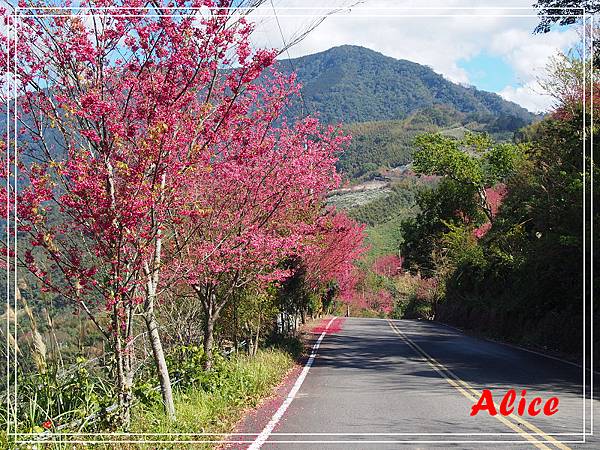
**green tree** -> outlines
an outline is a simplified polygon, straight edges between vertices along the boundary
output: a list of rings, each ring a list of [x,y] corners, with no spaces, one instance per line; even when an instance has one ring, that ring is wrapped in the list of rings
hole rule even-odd
[[[523,146],[506,143],[494,143],[486,134],[479,134],[467,133],[463,139],[458,140],[438,134],[424,134],[417,137],[415,143],[418,149],[414,156],[414,170],[420,174],[440,176],[452,180],[467,191],[463,193],[468,196],[468,191],[472,191],[477,197],[479,206],[490,222],[493,222],[493,212],[488,197],[488,189],[505,180],[514,172],[523,154]]]
[[[443,237],[450,227],[466,226],[465,220],[473,220],[477,223],[486,219],[479,206],[473,185],[460,183],[453,179],[447,178],[441,181],[437,187],[424,189],[417,195],[417,203],[420,213],[415,217],[403,221],[401,227],[404,240],[401,246],[401,253],[405,259],[405,267],[409,269],[418,270],[429,276],[433,276],[436,271],[436,253],[443,247]]]

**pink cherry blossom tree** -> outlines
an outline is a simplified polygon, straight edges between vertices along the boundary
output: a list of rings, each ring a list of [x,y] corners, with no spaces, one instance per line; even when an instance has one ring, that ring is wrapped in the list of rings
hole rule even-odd
[[[356,283],[356,275],[357,271],[355,264],[368,249],[364,244],[364,233],[365,225],[361,225],[352,220],[345,213],[331,209],[318,219],[317,224],[313,237],[301,256],[306,273],[306,285],[315,292],[332,281],[336,284],[342,299],[347,299],[351,297]]]
[[[253,27],[242,18],[233,22],[227,12],[230,1],[176,1],[177,15],[159,3],[135,0],[80,2],[81,8],[72,9],[69,2],[55,2],[56,9],[48,12],[43,2],[21,0],[22,15],[7,18],[7,33],[0,36],[2,58],[16,62],[1,69],[2,92],[14,92],[19,106],[11,112],[17,116],[19,135],[18,152],[4,153],[4,162],[18,160],[19,191],[3,193],[3,197],[17,195],[18,231],[29,239],[32,248],[17,257],[46,287],[69,299],[89,316],[112,346],[116,358],[117,386],[122,424],[128,425],[134,369],[133,341],[135,316],[141,313],[151,343],[166,412],[174,418],[171,386],[154,310],[165,267],[163,248],[169,244],[171,261],[184,250],[189,237],[182,231],[175,245],[172,225],[198,207],[202,192],[190,201],[190,186],[207,187],[216,176],[205,176],[215,157],[232,142],[236,142],[238,166],[245,160],[243,134],[248,121],[242,118],[258,100],[251,85],[274,60],[275,51],[252,51],[248,40]],[[263,148],[257,132],[247,135],[250,148]],[[265,237],[247,241],[270,249],[274,245]],[[226,154],[221,157],[223,172],[236,159]],[[14,138],[6,132],[3,149],[13,148]],[[285,134],[291,148],[296,143],[293,131]],[[254,227],[260,226],[260,215],[255,215]],[[310,165],[301,169],[314,177]],[[60,281],[49,273],[62,274]],[[245,193],[253,195],[250,184]]]
[[[205,369],[211,369],[214,327],[223,309],[237,291],[252,282],[266,283],[281,280],[290,274],[280,266],[281,261],[303,248],[306,235],[312,230],[315,218],[325,194],[340,183],[335,167],[337,156],[347,139],[336,127],[321,127],[316,119],[308,118],[289,124],[279,119],[284,108],[298,88],[293,77],[284,77],[272,71],[269,80],[248,90],[244,109],[239,111],[238,122],[227,128],[226,136],[210,149],[212,156],[209,163],[189,186],[189,210],[182,212],[180,223],[175,224],[173,233],[176,237],[169,249],[171,277],[168,284],[182,283],[195,293],[204,312],[204,335]],[[188,241],[183,252],[183,241]]]
[[[378,274],[390,277],[398,275],[402,272],[402,268],[403,258],[399,256],[395,255],[384,255],[377,258],[373,263],[373,271]]]

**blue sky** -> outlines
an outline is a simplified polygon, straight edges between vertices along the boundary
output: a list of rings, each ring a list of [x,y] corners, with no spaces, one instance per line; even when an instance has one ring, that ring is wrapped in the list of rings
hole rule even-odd
[[[474,57],[467,59],[458,60],[458,66],[466,71],[470,83],[480,89],[493,92],[499,92],[508,85],[514,86],[518,84],[515,72],[512,67],[501,58],[497,56],[492,55],[484,51]]]

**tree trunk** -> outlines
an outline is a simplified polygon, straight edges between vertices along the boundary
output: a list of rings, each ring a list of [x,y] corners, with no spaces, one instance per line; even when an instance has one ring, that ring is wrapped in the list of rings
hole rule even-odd
[[[261,325],[261,316],[259,313],[258,319],[258,323],[256,331],[255,344],[254,342],[252,357],[256,356],[259,344],[259,340]]]
[[[158,234],[154,262],[154,271],[150,270],[147,263],[144,268],[147,277],[146,298],[144,305],[144,317],[147,327],[161,389],[161,394],[165,411],[170,420],[175,420],[175,410],[171,382],[160,336],[158,329],[158,325],[155,314],[154,308],[158,283],[158,268],[160,264],[161,239]]]
[[[147,261],[144,265],[144,271],[147,279],[146,296],[144,307],[144,316],[149,334],[150,343],[151,345],[161,388],[161,394],[166,414],[170,420],[175,420],[175,410],[171,382],[161,341],[154,309],[159,281],[159,276],[161,264],[162,250],[162,237],[161,224],[156,222],[153,211],[152,216],[152,221],[156,231],[154,254],[150,266]],[[160,190],[161,200],[166,184],[166,174],[162,172],[160,186]]]
[[[487,195],[485,191],[485,188],[480,188],[482,189],[478,189],[478,194],[480,198],[480,203],[483,210],[490,223],[493,223],[494,220],[491,207],[487,199]]]
[[[161,388],[161,393],[164,406],[167,416],[170,420],[174,421],[176,417],[170,377],[167,366],[163,348],[158,329],[158,325],[152,308],[151,312],[145,315],[145,319],[149,335]]]
[[[209,308],[207,312],[205,320],[203,349],[204,347],[204,370],[209,370],[212,368],[213,356],[212,351],[213,347],[214,333],[214,324],[216,319],[214,317],[211,310],[213,308]]]
[[[233,335],[234,351],[237,353],[238,348],[239,344],[238,331],[238,327],[237,306],[237,297],[234,297],[233,309],[234,329]]]
[[[133,377],[133,372],[131,366],[130,352],[132,349],[128,347],[127,341],[123,339],[121,331],[121,324],[117,307],[113,307],[113,315],[112,319],[113,325],[117,327],[114,333],[114,349],[116,362],[117,376],[118,411],[117,420],[117,426],[128,432],[131,420],[132,393]]]
[[[119,341],[116,345],[120,348],[114,353],[117,361],[117,384],[119,409],[118,414],[118,426],[123,428],[126,432],[129,429],[131,417],[132,388],[132,384],[128,376],[124,361],[123,349]]]
[[[220,313],[220,312],[227,302],[222,300],[218,302],[213,286],[207,285],[196,285],[192,286],[201,302],[204,313],[203,347],[204,351],[204,361],[203,366],[204,370],[209,370],[212,368],[213,358],[214,332],[215,325]]]
[[[253,354],[253,343],[254,343],[253,339],[253,335],[251,326],[249,323],[248,327],[248,331],[249,333],[247,341],[248,340],[247,352],[248,356],[252,356]]]
[[[121,306],[125,312],[124,317],[130,319],[131,305],[121,300],[114,304],[112,308],[112,322],[114,341],[113,340],[116,363],[117,375],[118,413],[117,417],[118,425],[126,431],[129,429],[131,416],[133,373],[131,367],[131,355],[128,341],[130,328],[130,324],[126,323],[124,328],[122,328],[122,317],[118,314]],[[116,205],[116,201],[114,175],[114,169],[109,159],[105,157],[104,162],[107,171],[106,180],[106,190],[110,200],[110,208],[113,214],[112,225],[116,228],[118,225],[115,217]],[[118,287],[118,282],[115,279],[111,280],[114,287]],[[112,292],[113,298],[116,295]],[[115,253],[113,248],[113,257]]]

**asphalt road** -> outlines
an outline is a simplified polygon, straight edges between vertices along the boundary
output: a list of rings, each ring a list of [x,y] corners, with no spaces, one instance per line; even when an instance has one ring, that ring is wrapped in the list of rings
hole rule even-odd
[[[261,448],[293,449],[424,448],[600,448],[599,441],[587,436],[585,445],[581,443],[584,428],[583,383],[583,370],[577,366],[509,346],[468,336],[457,330],[433,322],[350,318],[345,320],[340,330],[323,338],[312,366],[297,393]],[[471,409],[484,388],[491,389],[497,404],[508,389],[527,390],[527,399],[539,396],[544,400],[554,396],[559,397],[559,412],[552,416],[493,417],[483,412],[474,417],[470,416]],[[587,394],[585,429],[590,430],[589,384]],[[594,416],[600,408],[596,399]]]

